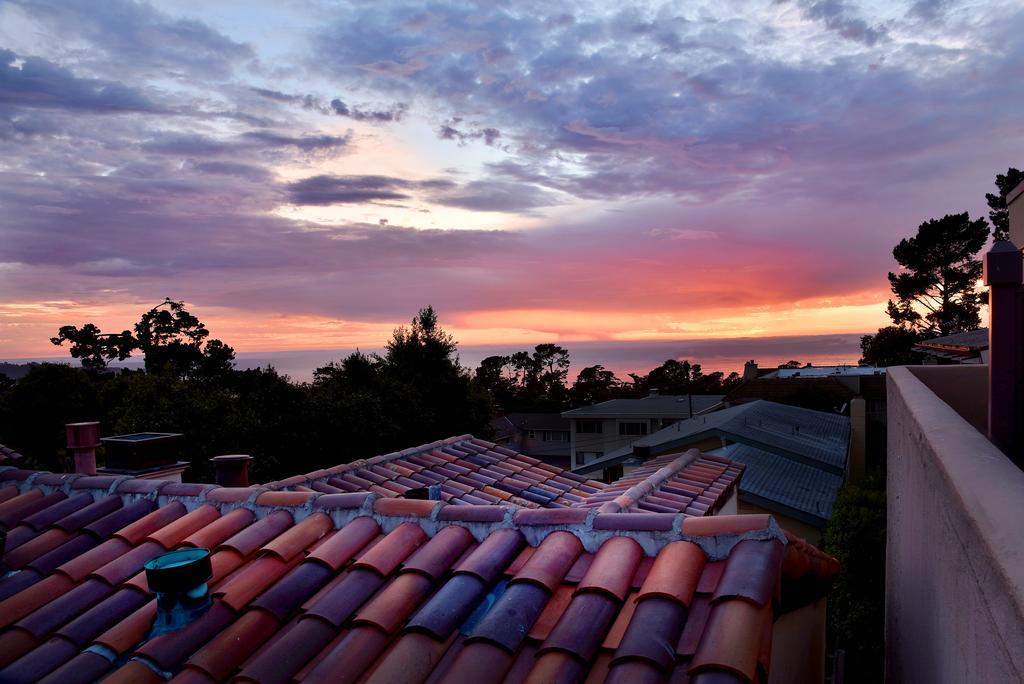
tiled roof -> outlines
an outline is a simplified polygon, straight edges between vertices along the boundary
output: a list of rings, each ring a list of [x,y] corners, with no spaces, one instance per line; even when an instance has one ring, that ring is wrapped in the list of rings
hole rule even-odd
[[[744,465],[716,456],[702,454],[696,450],[691,450],[682,456],[675,454],[653,459],[632,471],[628,475],[587,498],[578,507],[597,508],[599,512],[635,512],[684,513],[697,516],[713,514],[732,495],[744,469]]]
[[[685,418],[709,409],[722,401],[724,395],[695,395],[656,395],[635,399],[614,399],[564,412],[562,416],[567,418],[634,417]]]
[[[680,514],[608,513],[584,509],[528,509],[505,505],[452,505],[437,501],[398,499],[369,492],[334,494],[291,490],[239,489],[104,476],[65,475],[0,469],[0,526],[9,532],[3,562],[14,571],[0,578],[0,680],[7,682],[107,682],[328,681],[581,681],[586,679],[626,682],[664,680],[759,681],[770,666],[773,621],[795,589],[826,582],[839,571],[835,560],[783,534],[769,516],[692,517]],[[203,547],[212,550],[211,608],[184,629],[147,639],[156,609],[141,565],[170,548]]]
[[[22,454],[10,448],[0,444],[0,465],[9,465],[24,458]]]
[[[404,450],[357,461],[268,484],[270,488],[335,493],[369,491],[387,497],[400,497],[411,489],[440,485],[442,501],[456,505],[509,503],[528,508],[544,507],[549,508],[570,507],[604,488],[605,483],[589,479],[470,435],[463,435]]]
[[[732,444],[712,452],[746,466],[742,479],[743,498],[780,513],[785,513],[822,528],[831,516],[832,508],[844,477],[746,444]]]

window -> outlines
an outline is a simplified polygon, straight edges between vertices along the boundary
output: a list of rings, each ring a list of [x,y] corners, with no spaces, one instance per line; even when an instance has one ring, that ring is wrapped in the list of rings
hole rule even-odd
[[[536,439],[536,432],[531,430],[532,431],[528,431],[528,438],[531,439]]]
[[[543,436],[543,441],[562,442],[569,442],[569,433],[566,431],[544,431]]]
[[[620,422],[618,426],[620,436],[642,436],[648,434],[648,426],[646,422]]]
[[[603,431],[602,422],[598,420],[578,420],[576,423],[576,433],[601,434]]]

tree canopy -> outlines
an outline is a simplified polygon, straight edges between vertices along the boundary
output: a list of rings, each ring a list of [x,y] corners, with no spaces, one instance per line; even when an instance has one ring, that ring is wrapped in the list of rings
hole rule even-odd
[[[127,360],[136,350],[143,354],[146,371],[153,373],[159,372],[182,377],[213,377],[231,370],[234,357],[234,349],[217,339],[207,340],[209,333],[205,325],[185,309],[183,302],[166,298],[163,302],[144,313],[132,332],[127,330],[114,334],[105,334],[94,323],[86,323],[81,328],[71,325],[62,326],[50,341],[57,347],[68,341],[72,357],[80,359],[83,367],[90,371],[103,371],[112,360]]]
[[[1005,196],[1024,180],[1024,173],[1016,168],[1010,167],[1005,174],[997,174],[995,181],[997,193],[986,193],[985,198],[990,209],[989,218],[993,228],[993,237],[996,241],[1009,239],[1009,216]]]
[[[887,313],[896,325],[905,327],[927,336],[945,335],[977,329],[981,324],[979,312],[981,299],[975,287],[982,274],[982,262],[976,257],[989,238],[989,227],[983,218],[971,220],[967,212],[927,221],[920,225],[915,236],[901,240],[892,252],[903,271],[888,274],[891,289],[896,298],[888,302]]]

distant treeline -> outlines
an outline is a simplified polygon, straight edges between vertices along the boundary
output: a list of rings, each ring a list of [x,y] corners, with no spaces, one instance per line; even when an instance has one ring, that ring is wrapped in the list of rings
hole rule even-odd
[[[62,327],[52,343],[69,343],[72,356],[82,361],[82,368],[59,363],[3,364],[15,372],[0,374],[0,442],[27,454],[33,466],[62,471],[65,423],[99,419],[104,435],[146,431],[184,432],[184,458],[193,462],[190,479],[210,480],[209,457],[227,452],[252,454],[254,481],[265,481],[463,433],[490,436],[494,416],[500,411],[560,411],[613,398],[645,396],[654,389],[663,394],[723,393],[739,382],[738,374],[703,373],[699,364],[670,359],[646,375],[631,374],[624,381],[598,364],[582,369],[573,383],[568,384],[569,352],[556,344],[545,344],[508,356],[488,357],[474,370],[460,366],[455,339],[441,328],[433,308],[422,309],[408,325],[395,330],[382,355],[357,352],[315,370],[312,383],[294,383],[273,368],[234,370],[232,347],[210,338],[205,326],[178,302],[167,300],[144,314],[133,330],[108,335],[92,324]],[[145,369],[109,369],[108,362],[142,355]]]

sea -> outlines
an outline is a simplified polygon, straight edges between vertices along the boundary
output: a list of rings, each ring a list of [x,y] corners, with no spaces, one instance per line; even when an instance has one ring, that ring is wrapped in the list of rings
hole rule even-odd
[[[621,341],[623,340],[565,341],[550,340],[569,350],[571,364],[568,377],[571,381],[582,368],[599,364],[612,371],[622,379],[627,379],[629,373],[646,373],[669,359],[685,360],[700,364],[704,372],[742,372],[745,361],[754,360],[762,367],[772,368],[792,360],[815,365],[856,365],[860,355],[860,334],[832,334],[824,335],[712,339]],[[311,382],[314,369],[343,358],[356,349],[349,348],[281,351],[240,351],[236,353],[236,368],[245,369],[271,366],[295,382]],[[530,348],[522,345],[491,344],[487,345],[459,345],[458,351],[461,365],[474,369],[484,358],[494,355],[507,355]],[[25,363],[31,361],[74,362],[70,357],[28,359],[0,359],[13,363]],[[117,367],[141,367],[141,361],[131,360],[111,365]],[[380,353],[384,350],[362,347],[364,353]]]

